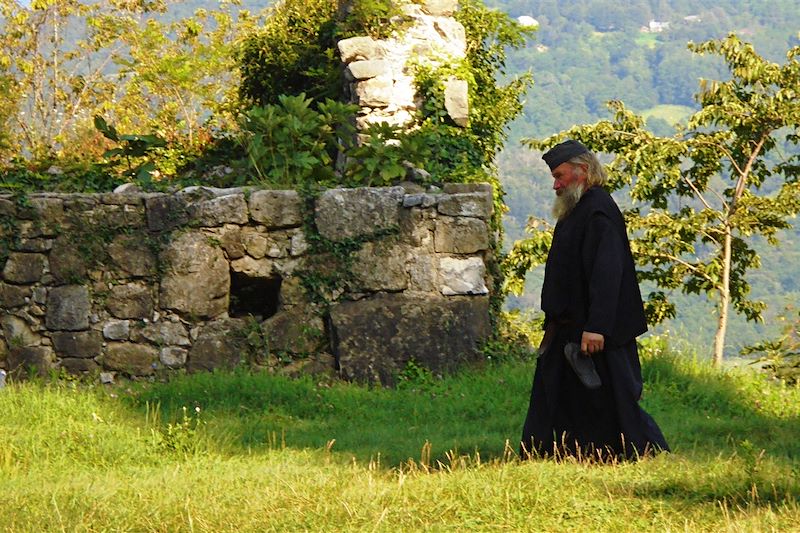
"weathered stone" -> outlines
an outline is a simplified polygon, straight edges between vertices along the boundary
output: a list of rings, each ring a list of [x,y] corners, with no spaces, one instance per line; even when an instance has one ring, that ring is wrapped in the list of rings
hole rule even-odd
[[[77,375],[94,372],[100,369],[100,365],[90,358],[62,358],[60,362],[59,366],[71,374]]]
[[[142,319],[151,317],[154,310],[154,304],[152,290],[150,287],[142,283],[131,283],[115,285],[110,289],[108,298],[106,302],[106,306],[110,314],[115,317],[121,319]]]
[[[103,384],[110,384],[114,383],[115,372],[100,372],[99,377],[100,383]]]
[[[3,335],[10,347],[24,347],[37,345],[41,344],[41,338],[38,334],[34,333],[29,324],[24,320],[17,316],[9,314],[5,314],[0,317],[0,326],[2,327]]]
[[[346,39],[340,40],[337,44],[343,62],[347,64],[359,60],[370,60],[383,58],[385,54],[381,43],[369,37],[353,37]]]
[[[440,198],[437,208],[439,213],[446,215],[453,216],[474,217],[484,219],[488,219],[491,215],[493,211],[493,201],[491,193],[483,192],[476,192],[472,193],[466,193],[445,195]]]
[[[189,352],[187,363],[187,369],[191,372],[213,370],[219,368],[232,368],[243,362],[247,347],[244,341],[244,336],[236,333],[245,328],[245,321],[237,319],[224,319],[212,322],[203,327]]]
[[[274,262],[270,259],[256,259],[246,256],[231,262],[230,267],[232,271],[244,274],[250,277],[268,278],[273,276],[274,268]]]
[[[48,292],[46,287],[35,287],[32,292],[32,298],[34,302],[38,304],[42,304],[42,305],[46,303],[47,293]]]
[[[57,284],[73,283],[87,278],[87,268],[85,259],[81,253],[76,253],[75,245],[66,235],[62,235],[53,241],[53,246],[49,255],[49,264],[50,272]]]
[[[428,292],[435,292],[440,289],[437,285],[438,277],[438,261],[434,256],[414,250],[412,250],[409,261],[406,266],[409,279],[408,289],[413,291]]]
[[[356,83],[356,89],[357,103],[362,106],[371,107],[386,107],[393,103],[393,93],[394,83],[391,77],[385,76],[382,76],[361,81]]]
[[[233,194],[214,198],[196,203],[188,204],[187,211],[190,223],[201,226],[210,227],[220,226],[226,223],[244,224],[248,222],[247,205],[243,194]]]
[[[442,299],[415,298],[393,295],[358,301],[340,303],[331,310],[331,317],[335,338],[339,340],[336,347],[341,372],[348,379],[386,384],[394,384],[397,375],[410,360],[437,373],[454,370],[461,362],[479,359],[478,345],[490,334],[488,298]]]
[[[32,292],[30,287],[12,285],[0,282],[0,308],[7,309],[21,306],[26,304],[26,299],[31,297]]]
[[[128,340],[130,335],[130,324],[129,320],[110,320],[104,324],[102,330],[104,338],[111,340]]]
[[[303,286],[302,281],[297,277],[288,277],[282,280],[280,290],[279,300],[281,309],[297,305],[309,305],[310,303],[307,292]]]
[[[16,251],[40,253],[47,252],[52,249],[53,243],[53,239],[43,238],[35,238],[31,239],[20,239],[14,248]]]
[[[188,215],[186,211],[186,204],[181,198],[169,195],[146,197],[145,206],[148,229],[152,231],[168,231],[184,225],[188,222]]]
[[[16,216],[16,210],[15,203],[5,198],[0,198],[0,215],[5,216]]]
[[[301,225],[303,219],[302,215],[303,201],[299,194],[295,191],[261,190],[253,192],[250,196],[248,204],[251,218],[255,221],[265,225],[269,229],[295,227]]]
[[[188,346],[191,344],[186,329],[182,324],[175,322],[160,322],[149,324],[142,329],[141,333],[142,337],[155,344],[160,345],[165,345]]]
[[[262,330],[267,341],[271,353],[277,354],[307,355],[319,351],[324,345],[326,340],[323,321],[320,317],[308,308],[295,307],[288,310],[281,311],[266,320],[262,324]]]
[[[159,357],[162,364],[168,368],[179,368],[185,366],[187,359],[188,353],[187,349],[174,346],[165,346],[159,352]]]
[[[469,115],[468,83],[464,80],[452,78],[446,81],[444,94],[445,108],[449,115],[456,125],[466,127],[468,123]]]
[[[354,80],[361,80],[373,78],[380,76],[387,76],[391,74],[390,64],[385,60],[361,60],[351,62],[347,68],[347,72]]]
[[[54,359],[53,350],[48,346],[28,346],[20,347],[10,346],[7,358],[7,368],[10,373],[17,375],[30,375],[30,369],[35,369],[35,373],[40,376],[46,376],[53,366]]]
[[[64,213],[64,204],[62,199],[43,196],[34,196],[29,199],[29,206],[20,208],[17,214],[18,218],[23,219],[33,220],[40,229],[42,234],[50,236],[54,235],[62,221]]]
[[[384,188],[335,189],[326,190],[319,198],[316,208],[316,225],[321,235],[329,240],[340,241],[355,237],[368,236],[380,231],[399,226],[399,210],[405,193],[402,187],[386,187]]]
[[[102,359],[102,364],[105,369],[119,371],[134,376],[144,376],[153,374],[155,369],[155,364],[158,360],[158,354],[156,349],[149,345],[129,343],[110,343],[106,349],[106,353]]]
[[[100,355],[102,347],[102,337],[99,332],[91,331],[83,332],[55,332],[50,336],[56,353],[59,357],[84,358],[91,358]]]
[[[14,283],[34,283],[40,281],[45,270],[46,256],[42,254],[17,252],[12,252],[9,255],[2,273],[5,280]]]
[[[405,289],[408,285],[408,278],[405,265],[409,255],[409,247],[398,243],[391,239],[387,240],[365,243],[355,255],[352,270],[359,291],[399,291]]]
[[[414,247],[426,249],[432,251],[434,239],[434,218],[436,213],[433,211],[428,212],[422,209],[416,208],[402,210],[400,218],[400,235],[403,240]]]
[[[435,16],[452,16],[455,12],[458,6],[458,0],[422,0],[422,7],[425,13]]]
[[[131,276],[138,277],[151,276],[155,274],[157,265],[156,257],[143,235],[131,235],[124,234],[116,236],[107,249],[108,253],[112,260],[118,267]]]
[[[225,228],[220,237],[220,244],[230,260],[241,258],[245,255],[245,249],[242,240],[242,232],[240,227],[235,226]]]
[[[228,264],[221,249],[210,244],[208,238],[201,233],[187,232],[175,237],[162,254],[162,263],[165,267],[166,271],[162,278],[160,290],[160,304],[162,309],[169,309],[182,313],[202,318],[215,317],[227,311],[229,298],[230,276]]]
[[[300,256],[305,253],[308,249],[308,244],[304,232],[299,231],[292,236],[290,242],[290,255],[294,257]]]
[[[440,289],[443,295],[447,296],[456,295],[481,295],[489,293],[484,279],[485,273],[485,266],[482,260],[477,257],[471,257],[464,259],[445,257],[440,260]]]
[[[264,234],[250,230],[250,231],[245,230],[242,235],[242,243],[248,255],[256,259],[262,259],[267,253],[269,241]]]
[[[88,329],[89,325],[90,300],[87,287],[79,285],[69,285],[51,288],[48,294],[46,320],[47,328],[51,330],[65,330],[72,331]]]
[[[435,230],[434,246],[436,252],[443,253],[468,254],[488,249],[489,244],[487,223],[479,219],[471,218],[458,218],[442,217],[436,221]]]

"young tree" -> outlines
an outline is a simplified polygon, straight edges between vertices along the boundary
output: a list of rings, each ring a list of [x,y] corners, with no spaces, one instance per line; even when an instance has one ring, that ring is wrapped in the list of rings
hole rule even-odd
[[[791,227],[789,219],[800,210],[800,156],[783,153],[797,146],[800,135],[800,45],[789,50],[784,65],[768,62],[733,34],[724,39],[688,45],[696,54],[719,54],[732,74],[729,81],[703,81],[696,97],[702,108],[691,117],[686,128],[670,137],[658,137],[646,130],[644,120],[626,109],[620,101],[609,104],[616,111],[614,119],[576,127],[546,139],[523,141],[531,148],[544,149],[567,137],[579,139],[593,150],[617,155],[609,167],[612,190],[629,186],[633,207],[625,211],[630,230],[634,233],[632,249],[640,270],[640,279],[654,282],[660,289],[679,289],[685,293],[706,294],[714,300],[717,311],[717,327],[714,342],[713,362],[722,363],[730,306],[750,320],[759,320],[765,304],[749,299],[748,270],[760,267],[760,259],[752,247],[754,237],[763,236],[770,244],[777,245],[777,231]],[[675,310],[663,291],[652,292],[646,306],[652,323],[674,315]],[[518,271],[537,260],[533,256],[526,261],[525,247],[536,250],[542,238],[534,228],[531,240],[518,242],[512,255]]]

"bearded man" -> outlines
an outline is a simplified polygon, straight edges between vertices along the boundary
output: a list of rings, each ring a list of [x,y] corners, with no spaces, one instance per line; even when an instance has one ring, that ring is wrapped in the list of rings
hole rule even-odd
[[[658,425],[639,405],[643,382],[635,338],[648,330],[624,219],[614,200],[604,188],[607,175],[595,155],[579,142],[568,140],[555,146],[542,156],[552,172],[556,196],[553,209],[557,222],[547,260],[540,305],[545,314],[545,333],[539,352],[528,411],[521,440],[521,455],[572,455],[607,460],[611,458],[634,458],[669,448]]]

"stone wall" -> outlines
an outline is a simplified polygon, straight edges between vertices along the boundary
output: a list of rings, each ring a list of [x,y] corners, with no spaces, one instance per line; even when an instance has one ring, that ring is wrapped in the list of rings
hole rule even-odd
[[[13,374],[58,370],[113,380],[115,376],[146,377],[181,371],[204,371],[246,364],[287,372],[316,371],[337,372],[347,379],[391,384],[410,359],[439,373],[479,356],[476,349],[489,333],[490,249],[491,187],[479,184],[450,184],[442,190],[408,190],[398,187],[329,190],[312,200],[290,190],[188,188],[173,194],[114,193],[90,195],[39,193],[23,199],[0,196],[0,366]]]

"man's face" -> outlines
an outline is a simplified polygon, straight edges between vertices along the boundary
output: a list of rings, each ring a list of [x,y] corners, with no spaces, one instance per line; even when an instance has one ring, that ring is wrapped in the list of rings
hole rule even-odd
[[[570,187],[574,185],[579,185],[581,189],[585,189],[587,179],[586,170],[582,165],[576,165],[565,161],[551,172],[554,179],[553,189],[559,197]]]

